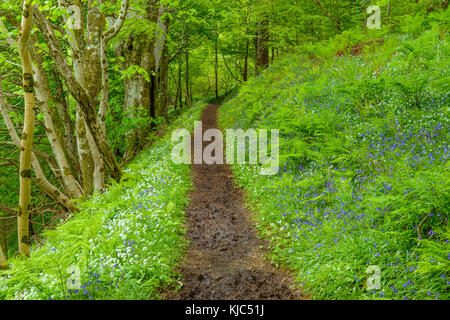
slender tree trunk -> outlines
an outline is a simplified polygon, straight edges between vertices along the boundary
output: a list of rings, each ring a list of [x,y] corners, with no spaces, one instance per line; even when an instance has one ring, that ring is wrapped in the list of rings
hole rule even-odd
[[[194,82],[190,81],[189,86],[189,95],[191,103],[191,107],[192,106],[193,98],[193,93],[192,95],[193,89],[193,83]]]
[[[33,151],[32,158],[32,164],[37,183],[39,187],[49,198],[53,200],[66,210],[74,212],[79,210],[73,206],[68,197],[52,184],[48,181],[43,172],[38,160]],[[19,136],[16,131],[10,117],[5,104],[4,97],[0,94],[0,111],[2,115],[12,141],[15,146],[20,149],[21,145]],[[0,92],[4,91],[1,85],[1,73],[0,76]]]
[[[154,126],[154,122],[151,120],[155,119],[156,115],[157,103],[157,80],[155,67],[156,63],[155,52],[155,39],[153,35],[152,35],[147,38],[148,44],[147,43],[149,55],[147,61],[146,68],[149,77],[148,88],[146,94],[148,91],[148,110],[148,114],[150,118],[149,124],[143,129],[143,134],[150,131]],[[146,11],[147,19],[152,23],[157,24],[159,16],[159,7],[157,1],[150,1],[146,7]]]
[[[1,238],[0,241],[0,270],[8,268],[6,266],[6,264],[8,257],[7,237],[6,226],[3,227]]]
[[[66,98],[66,94],[64,92],[63,85],[59,77],[56,75],[56,80],[57,84],[54,88],[55,92],[55,98],[57,105],[57,113],[59,114],[60,120],[58,124],[64,129],[63,140],[63,144],[72,168],[78,178],[81,179],[81,172],[80,165],[77,156],[76,141],[74,131],[74,125],[70,116],[68,102]]]
[[[52,199],[64,208],[65,210],[74,212],[79,210],[71,203],[69,198],[48,181],[43,172],[39,162],[36,157],[34,153],[32,155],[32,165],[36,178],[37,184],[48,197]],[[21,142],[19,136],[16,131],[10,118],[4,102],[4,97],[0,95],[0,110],[4,119],[6,125],[10,136],[15,146],[19,149],[21,148]],[[0,92],[2,91],[1,82],[1,73],[0,76]]]
[[[78,101],[76,104],[76,115],[75,124],[76,140],[82,180],[82,187],[84,195],[91,195],[94,190],[94,170],[95,170],[93,158],[87,137],[87,128],[81,105]],[[73,51],[73,65],[75,80],[82,85],[84,84],[84,74],[83,67],[85,64],[84,55],[78,55]],[[73,46],[80,47],[80,43],[73,42]]]
[[[182,84],[181,76],[182,78],[181,62],[178,62],[178,71],[177,84],[177,88],[175,102],[175,109],[177,109],[178,107],[178,103],[180,102],[179,108],[182,109],[182,103],[180,97],[182,95],[181,82]]]
[[[4,267],[5,266],[8,259],[8,246],[7,229],[6,224],[3,228],[2,237],[2,244],[0,244],[0,268],[2,268],[2,263]],[[3,259],[3,263],[2,260],[2,258]]]
[[[138,111],[138,107],[140,107],[143,100],[142,94],[146,83],[141,74],[134,74],[124,79],[125,93],[125,97],[123,111],[126,117],[135,118],[139,116]],[[142,56],[148,53],[145,43],[141,40],[139,36],[130,35],[127,42],[126,40],[121,47],[121,54],[124,58],[125,62],[123,68],[127,70],[130,66],[135,65],[142,67]],[[138,150],[138,144],[139,128],[135,127],[126,133],[127,139],[127,148],[123,158],[127,160],[132,158]]]
[[[51,112],[51,107],[49,104],[50,96],[49,98],[50,90],[47,77],[44,70],[42,68],[42,63],[43,61],[39,55],[35,55],[36,62],[34,68],[36,83],[35,87],[36,91],[36,100],[40,108],[44,115],[44,120],[47,136],[57,163],[60,174],[63,182],[70,194],[70,198],[79,198],[82,194],[82,190],[80,190],[79,185],[72,173],[64,151],[64,148],[57,134],[57,131],[54,124]]]
[[[191,99],[189,90],[190,86],[189,64],[189,49],[186,49],[185,54],[186,67],[185,70],[185,103],[188,108],[192,107],[191,106]]]
[[[169,60],[167,44],[167,32],[169,27],[170,21],[169,17],[164,17],[164,14],[167,10],[166,6],[162,5],[159,10],[158,19],[157,23],[159,27],[155,35],[155,46],[154,50],[155,62],[155,69],[158,75],[157,92],[157,106],[156,117],[163,117],[168,121],[168,111],[169,95],[168,90]]]
[[[94,165],[93,178],[93,182],[94,192],[99,193],[103,192],[105,188],[105,175],[104,162],[102,156],[93,136],[88,127],[86,127],[86,135],[89,147],[91,151],[92,158]]]
[[[101,60],[102,80],[102,85],[100,102],[100,106],[98,114],[98,121],[103,132],[106,136],[106,115],[108,107],[109,89],[109,74],[108,69],[109,63],[108,65],[107,48],[107,43],[106,39],[102,36],[100,43]]]
[[[32,0],[30,1],[24,1],[20,34],[18,40],[19,51],[23,72],[23,80],[25,107],[24,126],[22,136],[20,158],[20,189],[18,213],[18,233],[19,255],[29,256],[29,220],[31,200],[31,174],[32,154],[35,120],[35,106],[34,83],[32,61],[29,48],[29,41],[31,36],[32,24]]]
[[[85,195],[89,195],[93,193],[94,189],[94,182],[93,178],[94,168],[94,163],[92,157],[92,155],[87,138],[87,133],[86,126],[82,111],[80,106],[77,102],[76,111],[76,130],[77,146],[80,163],[82,178],[83,191]]]
[[[5,267],[7,259],[3,249],[3,246],[0,242],[0,270],[1,270]],[[6,253],[6,248],[5,251]]]
[[[256,44],[257,42],[256,50],[257,54],[256,55],[256,72],[258,75],[261,71],[269,66],[269,49],[268,44],[269,40],[268,25],[269,23],[267,19],[265,19],[258,23],[258,34]]]
[[[248,68],[249,50],[250,41],[248,38],[246,42],[246,47],[244,61],[243,79],[244,82],[247,82],[248,80]]]
[[[183,64],[181,60],[179,63],[179,72],[178,76],[179,88],[179,104],[181,109],[183,108],[182,95],[183,97],[182,90],[183,92],[182,77],[182,66]]]
[[[218,40],[216,36],[215,43],[215,65],[214,70],[215,68],[215,92],[216,100],[219,100],[219,88],[218,84],[219,80],[219,73],[218,75],[219,69],[218,50]]]
[[[314,1],[321,9],[325,15],[326,16],[332,20],[335,24],[338,32],[340,33],[342,31],[341,22],[332,15],[329,12],[323,5],[319,0],[314,0]]]
[[[161,61],[160,64],[160,87],[159,85],[160,97],[159,101],[160,109],[160,116],[165,118],[168,122],[168,114],[169,94],[168,88],[169,65],[168,46],[165,44],[163,48]]]

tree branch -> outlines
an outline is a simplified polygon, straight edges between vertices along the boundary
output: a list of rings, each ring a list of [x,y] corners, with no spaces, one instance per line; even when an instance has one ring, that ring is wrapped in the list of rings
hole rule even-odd
[[[223,59],[224,63],[226,67],[230,73],[233,78],[237,81],[241,83],[242,83],[242,80],[241,80],[235,76],[228,66],[226,62],[226,60],[224,56],[223,51],[221,52]]]
[[[126,18],[127,13],[129,8],[129,0],[122,0],[122,2],[119,16],[114,25],[114,26],[104,33],[102,37],[105,41],[106,42],[110,41],[113,38],[119,33],[121,29]]]
[[[183,53],[184,48],[185,48],[184,44],[184,40],[183,38],[182,42],[177,50],[172,57],[170,57],[168,61],[169,63],[170,64],[182,51]]]
[[[95,143],[103,157],[107,169],[114,180],[119,181],[122,175],[122,171],[113,154],[102,129],[99,124],[96,111],[96,106],[99,102],[91,99],[87,92],[76,79],[64,56],[58,41],[55,36],[51,27],[47,22],[44,16],[37,6],[35,6],[34,15],[36,21],[49,48],[49,52],[57,67],[60,74],[67,86],[71,94],[79,104],[85,118],[85,122],[91,133]]]
[[[335,18],[335,17],[330,14],[320,1],[316,0],[313,1],[322,9],[323,13],[335,23],[337,28],[338,32],[341,32],[342,31],[341,26],[341,22]]]

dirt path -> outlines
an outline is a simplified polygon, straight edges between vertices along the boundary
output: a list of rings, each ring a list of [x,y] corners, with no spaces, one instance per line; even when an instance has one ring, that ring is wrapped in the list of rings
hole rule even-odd
[[[192,242],[180,271],[186,277],[182,281],[184,285],[178,293],[167,296],[166,299],[177,299],[181,300],[198,299],[212,300],[225,299],[242,300],[265,299],[303,299],[299,289],[291,289],[293,281],[289,275],[277,269],[263,258],[263,251],[258,248],[266,243],[257,238],[255,229],[252,224],[250,214],[244,207],[243,192],[234,187],[230,168],[226,165],[204,165],[193,165],[194,190],[191,194],[191,202],[187,211],[188,223],[187,238]],[[210,105],[204,110],[202,118],[204,130],[217,127],[216,121],[218,105]]]

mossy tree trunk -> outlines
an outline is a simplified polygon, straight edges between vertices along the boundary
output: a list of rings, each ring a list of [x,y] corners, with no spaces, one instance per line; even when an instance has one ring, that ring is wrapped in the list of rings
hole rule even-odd
[[[269,29],[268,31],[269,22],[267,18],[264,18],[262,21],[258,22],[258,32],[256,42],[256,49],[255,47],[256,55],[256,74],[259,74],[261,71],[269,66],[269,48],[268,44],[269,40]]]

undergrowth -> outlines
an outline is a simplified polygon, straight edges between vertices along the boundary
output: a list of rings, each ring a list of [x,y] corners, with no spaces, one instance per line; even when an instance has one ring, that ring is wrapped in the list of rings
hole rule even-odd
[[[360,56],[348,56],[309,60],[307,55],[289,56],[243,87],[238,96],[219,109],[221,128],[240,128],[279,129],[281,168],[275,176],[259,176],[257,166],[233,165],[236,181],[247,191],[248,203],[257,213],[258,228],[262,236],[271,240],[271,258],[274,263],[286,265],[296,274],[299,285],[315,299],[449,299],[450,256],[448,219],[450,213],[449,156],[450,126],[448,58],[450,47],[438,28],[432,28],[417,36],[387,36],[383,45]],[[380,269],[380,287],[368,290],[368,280],[375,276],[369,266]]]
[[[173,164],[170,157],[172,146],[170,128],[193,127],[194,121],[199,119],[204,103],[198,103],[179,117],[170,127],[166,135],[128,165],[121,183],[112,185],[104,194],[97,194],[87,201],[79,203],[80,212],[53,230],[45,233],[45,243],[42,247],[33,246],[30,259],[14,258],[8,261],[11,269],[0,274],[0,299],[158,299],[162,291],[179,287],[179,276],[174,270],[187,244],[184,238],[185,208],[188,202],[187,193],[192,187],[189,166]]]

